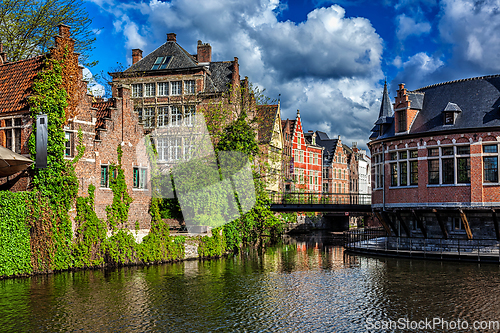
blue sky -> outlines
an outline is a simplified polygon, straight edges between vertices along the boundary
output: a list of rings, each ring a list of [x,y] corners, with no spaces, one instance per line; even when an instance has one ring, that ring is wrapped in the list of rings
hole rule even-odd
[[[90,0],[85,3],[98,35],[92,60],[98,60],[100,64],[90,70],[94,73],[113,71],[119,63],[127,68],[131,63],[131,48],[141,48],[146,55],[165,42],[167,33],[175,31],[179,44],[191,53],[195,53],[198,39],[211,44],[214,61],[239,59],[241,77],[248,76],[251,82],[263,89],[269,98],[277,98],[281,93],[282,119],[293,118],[299,108],[305,130],[321,130],[333,137],[340,135],[344,143],[358,142],[364,148],[378,114],[384,81],[387,77],[391,97],[395,96],[397,85],[404,82],[409,90],[440,82],[469,77],[500,73],[500,0],[296,0],[292,1],[266,0],[202,0],[140,1]]]

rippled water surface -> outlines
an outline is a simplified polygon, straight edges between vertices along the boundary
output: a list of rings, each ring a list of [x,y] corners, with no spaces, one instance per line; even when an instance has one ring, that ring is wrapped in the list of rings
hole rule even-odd
[[[447,263],[362,257],[344,254],[342,247],[331,245],[330,239],[324,235],[313,235],[284,241],[288,244],[267,249],[263,252],[246,250],[239,255],[211,261],[193,261],[157,266],[62,273],[48,276],[0,281],[0,331],[5,332],[142,332],[146,331],[169,332],[365,332],[369,321],[373,323],[404,318],[415,321],[438,317],[450,321],[460,319],[472,324],[476,320],[500,320],[500,266],[457,263]]]

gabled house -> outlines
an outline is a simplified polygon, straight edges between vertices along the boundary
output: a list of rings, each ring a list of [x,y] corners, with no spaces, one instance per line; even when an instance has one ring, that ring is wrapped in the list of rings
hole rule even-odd
[[[300,112],[298,109],[296,118],[293,122],[293,127],[291,133],[291,149],[292,157],[291,161],[290,175],[293,179],[290,190],[300,192],[322,192],[322,156],[323,148],[321,147],[315,142],[316,136],[305,135],[304,133],[300,116]]]
[[[191,155],[190,138],[187,134],[196,123],[203,125],[207,124],[210,129],[222,128],[242,112],[247,112],[251,120],[255,114],[248,91],[248,79],[240,81],[238,57],[231,61],[212,61],[212,49],[210,44],[198,41],[196,54],[192,55],[177,43],[176,33],[169,33],[165,43],[143,58],[143,51],[139,49],[132,50],[133,64],[123,72],[111,73],[114,84],[126,84],[131,86],[134,108],[146,132],[155,135],[159,162],[167,168],[180,161],[189,159]]]
[[[266,190],[276,192],[281,192],[283,180],[282,167],[283,149],[284,145],[281,125],[280,106],[279,101],[276,105],[261,105],[257,106],[257,110],[255,118],[258,126],[257,130],[259,146],[262,157],[260,164],[262,164],[261,170],[265,171],[263,175],[266,186]]]
[[[330,139],[325,132],[316,131],[316,143],[324,148],[323,159],[323,166],[322,170],[323,174],[323,192],[332,194],[332,197],[336,203],[349,203],[350,183],[349,148],[343,144],[339,135],[337,139]]]
[[[106,101],[97,99],[87,94],[87,84],[83,79],[82,68],[78,64],[78,55],[73,52],[74,41],[71,37],[70,28],[60,24],[58,34],[55,38],[55,47],[47,54],[15,62],[8,62],[4,54],[0,52],[0,120],[0,144],[29,157],[28,140],[32,133],[33,123],[27,98],[33,94],[32,86],[35,79],[42,70],[45,59],[59,59],[60,55],[69,51],[66,68],[73,68],[75,72],[63,72],[63,75],[75,75],[66,88],[70,95],[71,102],[66,111],[66,120],[64,126],[66,138],[65,159],[72,160],[76,154],[76,148],[79,143],[78,132],[82,133],[82,143],[85,147],[84,155],[75,166],[76,175],[79,181],[79,195],[86,196],[89,185],[95,185],[95,209],[99,218],[106,218],[105,208],[113,202],[113,194],[109,186],[110,175],[109,166],[118,162],[117,147],[121,145],[123,152],[122,162],[128,191],[133,200],[129,214],[129,228],[134,229],[136,220],[141,228],[147,229],[150,225],[151,218],[148,212],[151,195],[147,170],[148,163],[143,145],[143,128],[134,112],[130,97],[131,91],[129,87],[122,85],[115,85],[113,98]],[[9,178],[0,178],[0,185],[3,190],[24,191],[32,189],[31,179],[32,173],[29,169]]]

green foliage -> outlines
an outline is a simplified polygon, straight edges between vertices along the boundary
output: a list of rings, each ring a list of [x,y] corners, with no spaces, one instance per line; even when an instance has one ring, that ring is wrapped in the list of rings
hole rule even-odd
[[[78,226],[76,232],[73,249],[74,263],[74,267],[78,267],[78,268],[98,266],[104,264],[103,243],[106,238],[107,226],[105,222],[98,218],[94,210],[94,198],[95,186],[90,184],[88,191],[89,195],[88,197],[78,197],[76,201],[76,209],[77,211],[76,222]]]
[[[3,216],[0,220],[0,275],[6,276],[31,273],[33,270],[31,262],[30,233],[29,226],[27,220],[33,195],[27,192],[19,192],[15,193],[0,191],[0,216]]]
[[[119,224],[126,225],[128,221],[128,214],[130,205],[133,200],[128,193],[125,178],[124,171],[122,167],[122,162],[123,150],[119,144],[117,149],[118,157],[118,165],[112,164],[110,168],[110,173],[112,176],[110,180],[110,187],[113,193],[113,201],[111,206],[106,207],[106,211],[109,224],[115,229]]]
[[[155,262],[157,263],[172,260],[183,259],[185,251],[184,244],[185,239],[179,237],[173,238],[170,235],[168,226],[161,218],[158,204],[160,199],[156,198],[152,198],[150,209],[150,213],[152,217],[150,232],[143,240],[138,249],[139,253],[139,259],[146,263]]]
[[[128,264],[135,263],[136,254],[137,250],[137,244],[132,234],[126,229],[122,228],[113,233],[113,235],[105,240],[104,245],[107,257],[106,260],[107,263],[113,265],[124,265]]]
[[[226,240],[225,235],[222,228],[216,228],[212,230],[212,237],[206,236],[201,237],[200,242],[198,248],[198,254],[202,257],[208,258],[213,257],[217,257],[221,256],[226,253]]]
[[[281,213],[280,216],[281,220],[285,223],[296,223],[297,221],[297,213],[293,212],[288,212],[290,213]]]
[[[3,0],[0,9],[0,16],[3,22],[0,28],[0,36],[9,61],[21,60],[47,51],[53,44],[53,37],[57,32],[56,27],[60,24],[65,24],[71,27],[72,36],[76,41],[76,51],[82,53],[84,62],[89,55],[96,37],[90,25],[91,21],[85,9],[85,3],[81,0],[48,0],[44,1],[28,0]],[[91,65],[85,62],[86,66]]]
[[[238,118],[223,130],[219,141],[216,146],[216,151],[236,151],[241,152],[249,156],[256,156],[259,152],[259,148],[255,138],[256,134],[247,121],[247,117],[245,112],[242,112]]]

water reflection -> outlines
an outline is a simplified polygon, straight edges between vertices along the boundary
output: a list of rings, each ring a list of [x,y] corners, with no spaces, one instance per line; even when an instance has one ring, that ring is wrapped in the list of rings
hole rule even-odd
[[[450,321],[459,318],[470,321],[479,320],[496,320],[500,309],[500,301],[497,296],[500,286],[499,266],[456,263],[433,262],[364,257],[348,255],[336,244],[335,236],[314,234],[285,240],[283,245],[261,251],[246,248],[240,255],[211,261],[190,261],[167,265],[109,270],[82,271],[30,278],[0,281],[0,327],[6,332],[80,331],[161,332],[233,332],[237,331],[262,332],[366,332],[367,317],[373,320],[397,320],[402,317],[411,320],[440,317]]]

